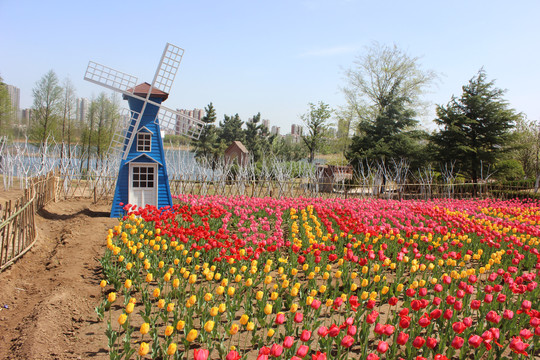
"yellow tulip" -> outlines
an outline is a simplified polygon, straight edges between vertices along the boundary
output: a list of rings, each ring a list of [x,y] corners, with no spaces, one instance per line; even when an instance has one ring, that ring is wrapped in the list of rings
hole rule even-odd
[[[185,324],[185,321],[181,320],[179,320],[176,325],[176,329],[179,331],[180,331],[184,328]]]
[[[125,323],[127,319],[127,315],[122,313],[119,317],[118,319],[118,323],[121,325],[125,325],[123,324]]]
[[[138,353],[140,355],[138,356],[143,356],[147,355],[150,349],[149,344],[145,342],[141,342]]]
[[[147,334],[149,331],[150,327],[149,323],[143,323],[140,328],[140,333],[143,335]]]
[[[215,323],[214,321],[210,320],[206,322],[204,326],[204,330],[209,333],[214,329]]]
[[[270,315],[272,312],[272,305],[270,304],[266,304],[266,306],[264,308],[264,312],[266,315]]]
[[[109,303],[113,303],[116,299],[116,293],[114,292],[112,292],[108,294],[108,298],[107,298]]]
[[[186,341],[191,342],[192,342],[197,338],[198,332],[197,330],[193,329],[191,330],[190,330],[186,337]]]
[[[177,349],[177,345],[176,343],[172,343],[168,346],[167,353],[169,356],[171,355],[174,355],[176,353]]]
[[[164,331],[165,336],[171,336],[174,330],[173,326],[170,326],[170,325],[166,327],[165,332]]]
[[[135,304],[130,302],[130,303],[127,304],[126,308],[126,312],[127,314],[131,314],[133,312],[134,308],[134,306]]]

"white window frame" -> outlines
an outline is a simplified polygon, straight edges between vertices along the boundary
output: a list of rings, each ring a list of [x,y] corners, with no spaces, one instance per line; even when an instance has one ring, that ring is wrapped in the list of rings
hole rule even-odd
[[[138,132],[137,135],[137,152],[151,152],[152,146],[151,144],[152,140],[152,134],[148,132]]]

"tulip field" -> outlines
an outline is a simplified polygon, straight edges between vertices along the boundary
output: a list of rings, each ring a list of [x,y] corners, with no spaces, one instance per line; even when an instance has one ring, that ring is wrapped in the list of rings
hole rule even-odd
[[[371,359],[538,359],[540,355],[540,203],[526,200],[461,200],[445,199],[426,201],[290,198],[283,199],[181,195],[172,208],[136,208],[126,205],[127,214],[106,235],[107,248],[101,262],[103,267],[102,300],[96,311],[104,324],[111,359]]]

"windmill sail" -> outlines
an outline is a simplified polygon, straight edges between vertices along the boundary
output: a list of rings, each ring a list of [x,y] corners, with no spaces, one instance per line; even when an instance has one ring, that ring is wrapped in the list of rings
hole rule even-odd
[[[173,130],[177,133],[187,136],[193,139],[198,140],[205,123],[195,118],[186,115],[180,112],[169,109],[163,106],[162,105],[155,120],[159,122],[160,126]]]

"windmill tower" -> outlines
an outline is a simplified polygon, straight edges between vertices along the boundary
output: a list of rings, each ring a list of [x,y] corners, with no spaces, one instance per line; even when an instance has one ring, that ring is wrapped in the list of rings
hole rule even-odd
[[[129,110],[125,109],[118,127],[113,136],[109,150],[109,156],[120,159],[119,170],[110,217],[121,217],[124,212],[121,204],[132,204],[141,207],[148,205],[159,207],[172,206],[172,201],[161,134],[161,127],[175,130],[193,139],[198,139],[204,123],[199,120],[160,105],[167,99],[182,58],[184,50],[171,44],[167,43],[154,77],[152,83],[139,83],[136,77],[90,61],[87,68],[84,79],[123,94],[123,99],[128,101]]]

